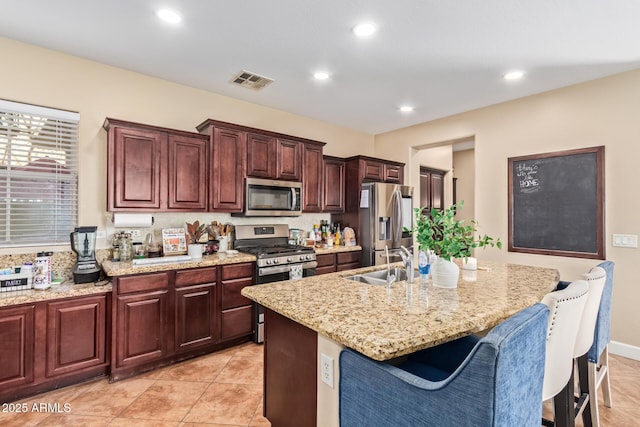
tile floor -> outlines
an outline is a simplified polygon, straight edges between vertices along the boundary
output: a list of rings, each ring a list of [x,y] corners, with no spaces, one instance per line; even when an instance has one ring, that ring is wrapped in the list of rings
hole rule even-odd
[[[243,345],[164,368],[111,384],[104,379],[65,388],[36,396],[20,401],[32,409],[34,404],[58,403],[62,413],[30,411],[26,413],[0,413],[0,427],[41,426],[118,426],[133,427],[206,426],[210,427],[271,426],[262,415],[263,346],[248,343]],[[623,427],[640,426],[640,362],[610,354],[613,408],[604,408],[600,392],[600,418],[602,427]],[[550,415],[551,407],[545,403],[545,415]],[[69,404],[69,412],[64,412],[64,403]],[[577,425],[582,427],[582,421],[578,420]]]

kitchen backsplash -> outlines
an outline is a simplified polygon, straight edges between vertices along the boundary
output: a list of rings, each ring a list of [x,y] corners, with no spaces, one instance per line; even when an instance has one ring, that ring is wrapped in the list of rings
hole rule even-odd
[[[76,260],[76,253],[70,250],[64,251],[53,252],[52,259],[52,267],[54,278],[63,278],[67,279],[71,278],[73,266]],[[8,268],[16,266],[21,266],[26,262],[34,262],[38,252],[49,250],[45,247],[30,253],[4,255],[0,255],[0,268]],[[96,249],[96,258],[100,263],[111,256],[111,251],[107,249]]]

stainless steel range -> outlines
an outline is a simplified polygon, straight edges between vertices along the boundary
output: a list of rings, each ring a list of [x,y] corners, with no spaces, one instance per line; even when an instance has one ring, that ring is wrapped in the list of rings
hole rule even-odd
[[[272,225],[238,225],[235,230],[236,236],[234,248],[239,251],[254,254],[257,258],[256,284],[261,284],[315,275],[317,263],[314,249],[310,247],[289,244],[289,227],[285,224],[276,224]],[[254,341],[263,343],[264,309],[261,305],[255,304],[255,314],[256,324],[254,330]]]

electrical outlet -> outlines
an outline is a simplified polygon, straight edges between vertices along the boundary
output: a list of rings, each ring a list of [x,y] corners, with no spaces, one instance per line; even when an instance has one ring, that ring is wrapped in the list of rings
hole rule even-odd
[[[125,233],[128,233],[132,236],[130,237],[140,237],[141,234],[139,229],[131,229],[129,230],[125,230]]]
[[[613,234],[612,245],[616,247],[620,247],[637,248],[638,246],[638,235],[617,234]]]
[[[332,388],[334,387],[333,374],[333,358],[330,357],[323,353],[321,355],[321,380],[326,384]]]

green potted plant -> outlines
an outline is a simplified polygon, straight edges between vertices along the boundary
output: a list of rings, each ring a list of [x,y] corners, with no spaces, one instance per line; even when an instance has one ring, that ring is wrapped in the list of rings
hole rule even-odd
[[[495,239],[486,235],[476,235],[477,229],[477,223],[474,219],[467,224],[463,221],[455,219],[455,213],[457,209],[461,209],[464,203],[462,201],[443,210],[432,209],[428,214],[424,208],[415,208],[415,225],[412,230],[420,250],[427,251],[433,251],[438,257],[437,261],[431,266],[434,286],[447,287],[456,287],[459,275],[459,267],[452,261],[456,258],[466,259],[471,256],[473,249],[486,247],[488,246],[501,248],[502,244],[499,239]]]

